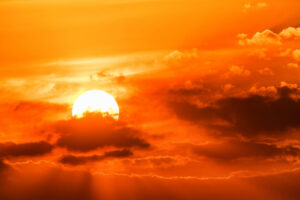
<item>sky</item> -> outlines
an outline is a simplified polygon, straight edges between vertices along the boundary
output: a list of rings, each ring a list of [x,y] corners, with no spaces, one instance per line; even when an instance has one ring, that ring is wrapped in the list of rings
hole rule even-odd
[[[50,0],[1,0],[0,6],[0,199],[9,200],[17,199],[70,200],[171,199],[177,200],[216,199],[270,199],[274,200],[299,199],[300,157],[300,25],[299,0],[151,0]],[[72,105],[81,94],[90,90],[102,90],[112,95],[118,103],[120,112],[118,121],[100,113],[88,113],[82,118],[72,117]]]

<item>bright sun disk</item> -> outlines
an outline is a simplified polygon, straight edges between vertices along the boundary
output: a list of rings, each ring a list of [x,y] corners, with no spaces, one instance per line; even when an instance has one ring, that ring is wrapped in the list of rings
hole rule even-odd
[[[84,113],[89,112],[100,112],[106,115],[111,115],[114,119],[118,119],[119,115],[119,108],[117,103],[113,97],[109,94],[103,91],[99,90],[90,90],[80,95],[76,100],[73,105],[72,114],[72,116],[79,118],[83,117]]]

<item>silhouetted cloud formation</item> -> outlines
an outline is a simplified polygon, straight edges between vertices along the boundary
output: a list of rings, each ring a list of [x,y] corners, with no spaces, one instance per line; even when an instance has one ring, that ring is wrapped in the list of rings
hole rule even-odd
[[[34,142],[28,143],[16,144],[11,142],[7,143],[0,143],[0,157],[11,157],[30,156],[38,156],[43,155],[52,151],[53,147],[52,145],[46,142],[42,141],[40,142]]]
[[[128,157],[133,155],[133,154],[130,150],[126,149],[122,149],[124,150],[119,150],[107,152],[104,153],[106,154],[100,155],[83,156],[67,155],[65,156],[59,161],[64,164],[77,165],[84,164],[88,162],[93,162],[100,161],[105,159],[114,158],[123,158]]]
[[[143,139],[138,136],[140,132],[127,126],[124,124],[113,119],[109,117],[104,117],[100,114],[94,113],[90,113],[82,118],[73,118],[69,120],[60,122],[56,124],[56,131],[62,135],[58,140],[57,143],[58,146],[67,148],[68,150],[77,151],[82,151],[84,152],[96,149],[100,147],[111,146],[122,148],[136,147],[141,148],[149,148],[150,144]]]
[[[278,93],[279,97],[276,98],[272,97],[256,95],[251,95],[247,97],[231,97],[218,100],[214,105],[200,108],[197,106],[188,102],[171,102],[170,106],[179,118],[197,123],[217,120],[223,120],[229,123],[232,129],[248,137],[262,133],[273,133],[271,134],[279,133],[288,129],[289,128],[300,128],[300,100],[292,97],[292,96],[296,91],[296,89],[291,89],[287,87],[283,87],[278,89]]]
[[[210,159],[216,159],[216,160],[228,162],[228,161],[243,158],[259,158],[266,159],[272,157],[280,156],[284,157],[289,156],[298,156],[300,153],[300,149],[291,146],[283,147],[278,147],[272,144],[268,144],[260,143],[252,141],[247,141],[231,140],[231,141],[214,144],[197,145],[193,145],[192,148],[193,152],[200,156],[204,156]]]

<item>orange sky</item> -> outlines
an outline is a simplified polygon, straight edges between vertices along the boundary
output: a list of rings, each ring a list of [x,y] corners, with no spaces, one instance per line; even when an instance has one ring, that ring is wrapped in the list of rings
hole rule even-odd
[[[161,0],[84,0],[1,0],[0,6],[0,199],[49,200],[150,199],[299,199],[300,113],[300,47],[299,0],[248,1],[244,0]],[[120,107],[120,121],[115,121],[97,114],[91,114],[79,119],[72,118],[72,106],[79,94],[92,89],[104,90],[114,96]]]

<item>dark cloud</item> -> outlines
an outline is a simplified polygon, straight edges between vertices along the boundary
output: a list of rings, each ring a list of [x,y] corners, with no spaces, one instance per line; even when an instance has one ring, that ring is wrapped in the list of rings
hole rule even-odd
[[[179,118],[197,123],[211,121],[222,120],[228,122],[231,126],[233,130],[237,131],[246,136],[251,136],[263,133],[273,133],[271,134],[279,133],[288,129],[289,128],[300,128],[300,101],[291,96],[297,91],[287,87],[278,88],[278,98],[257,95],[253,95],[243,98],[236,97],[228,98],[224,98],[216,102],[214,105],[201,108],[188,102],[172,102],[169,104]]]
[[[211,120],[214,119],[217,114],[216,113],[215,108],[211,107],[208,107],[200,108],[196,105],[188,102],[169,102],[169,105],[174,111],[177,116],[182,119],[195,122]]]
[[[283,147],[278,147],[272,144],[267,144],[250,141],[231,140],[231,141],[215,144],[196,145],[192,145],[193,152],[200,156],[204,156],[210,159],[213,159],[221,161],[226,161],[226,162],[237,159],[244,158],[260,158],[265,159],[278,156],[284,157],[287,156],[300,156],[300,149],[291,146]]]
[[[190,88],[192,89],[184,88],[180,88],[176,89],[172,89],[168,91],[169,95],[184,96],[192,96],[204,94],[208,91],[206,91],[202,88]]]
[[[51,152],[53,148],[53,146],[46,142],[42,141],[40,142],[24,143],[20,144],[10,143],[0,143],[0,157],[11,157],[30,156],[40,156]]]
[[[143,139],[138,136],[142,133],[134,129],[127,126],[121,122],[117,121],[112,118],[108,117],[104,117],[100,114],[94,113],[96,114],[91,113],[80,119],[75,118],[57,123],[55,127],[57,132],[61,134],[61,137],[57,140],[57,145],[74,151],[88,151],[96,149],[100,147],[111,146],[122,148],[128,148],[132,147],[143,148],[149,148],[150,144]]]
[[[63,157],[60,161],[60,162],[64,164],[77,165],[84,164],[90,162],[94,162],[101,161],[105,159],[116,158],[125,158],[133,155],[133,154],[130,150],[126,149],[122,149],[124,150],[119,150],[107,152],[105,154],[101,155],[84,156],[80,156],[68,155]]]

